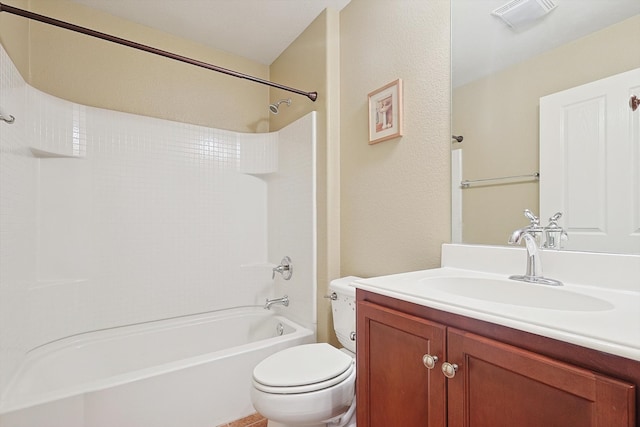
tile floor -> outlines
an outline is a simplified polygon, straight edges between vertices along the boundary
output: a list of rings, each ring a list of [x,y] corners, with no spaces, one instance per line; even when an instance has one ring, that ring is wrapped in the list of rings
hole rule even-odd
[[[251,415],[235,421],[217,426],[218,427],[267,427],[268,420],[259,414],[257,413],[252,415]]]

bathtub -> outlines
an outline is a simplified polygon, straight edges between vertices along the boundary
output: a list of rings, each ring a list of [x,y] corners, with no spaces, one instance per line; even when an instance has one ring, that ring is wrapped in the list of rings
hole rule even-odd
[[[254,413],[250,398],[252,368],[267,356],[284,348],[316,341],[312,331],[262,308],[251,307],[233,309],[93,332],[60,340],[32,350],[8,386],[0,401],[0,427],[212,427]]]

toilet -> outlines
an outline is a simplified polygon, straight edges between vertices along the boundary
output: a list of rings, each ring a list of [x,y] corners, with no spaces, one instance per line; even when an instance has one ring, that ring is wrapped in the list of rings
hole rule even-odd
[[[344,348],[338,349],[326,343],[307,344],[288,348],[273,354],[259,363],[253,371],[253,385],[251,391],[251,399],[255,409],[269,420],[269,427],[356,427],[355,406],[355,346],[355,288],[348,284],[359,277],[350,276],[332,281],[329,287],[332,309],[334,328],[338,339]]]

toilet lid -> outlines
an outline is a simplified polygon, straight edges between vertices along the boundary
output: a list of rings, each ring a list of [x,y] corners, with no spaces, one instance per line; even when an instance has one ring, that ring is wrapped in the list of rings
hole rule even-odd
[[[353,367],[353,358],[332,346],[325,343],[316,343],[297,346],[280,351],[266,358],[255,367],[253,374],[253,379],[263,385],[273,387],[295,387],[324,382],[339,376]]]

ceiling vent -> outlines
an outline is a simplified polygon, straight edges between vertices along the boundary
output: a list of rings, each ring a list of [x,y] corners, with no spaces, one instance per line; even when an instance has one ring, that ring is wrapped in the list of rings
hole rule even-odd
[[[537,20],[545,16],[558,6],[551,0],[514,0],[490,12],[491,14],[500,18],[511,28],[518,30],[528,26]]]

